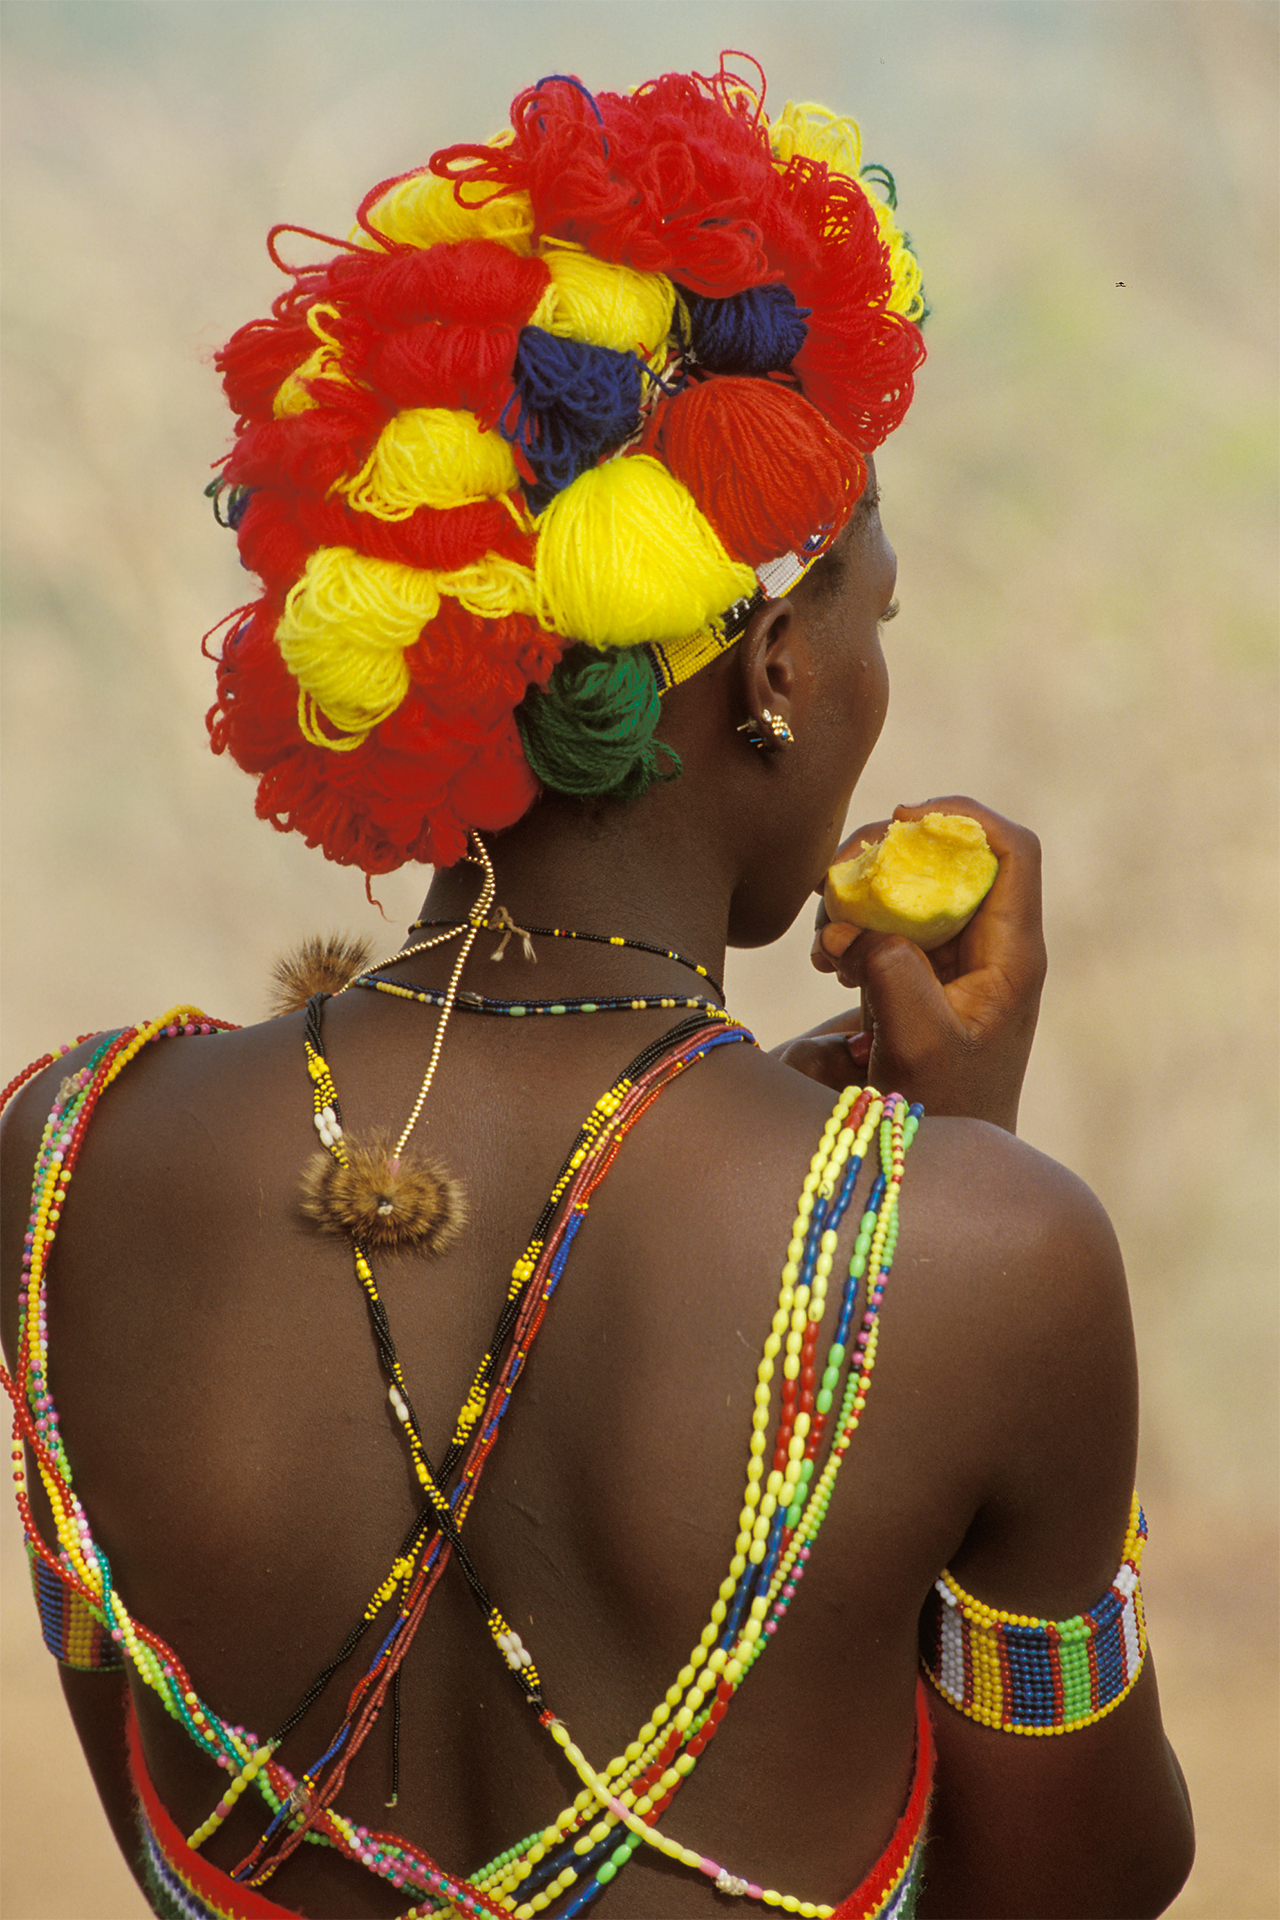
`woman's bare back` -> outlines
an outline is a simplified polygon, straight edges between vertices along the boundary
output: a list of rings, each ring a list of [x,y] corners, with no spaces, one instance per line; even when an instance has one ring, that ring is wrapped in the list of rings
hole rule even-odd
[[[80,1492],[133,1614],[175,1645],[203,1698],[262,1737],[282,1722],[364,1609],[420,1504],[346,1243],[300,1217],[297,1175],[315,1145],[299,1015],[242,1033],[157,1044],[110,1089],[84,1151],[60,1236],[50,1318],[54,1381]],[[539,1661],[546,1697],[598,1766],[632,1739],[695,1646],[734,1548],[757,1369],[801,1181],[831,1103],[826,1090],[746,1046],[726,1046],[684,1073],[634,1128],[590,1209],[468,1520],[465,1537],[484,1581]],[[901,1810],[912,1765],[917,1615],[936,1572],[961,1549],[1007,1436],[992,1421],[1001,1301],[986,1264],[1023,1234],[1021,1294],[1047,1259],[1036,1210],[1081,1208],[1061,1172],[980,1123],[927,1123],[910,1155],[875,1387],[796,1602],[667,1822],[674,1832],[735,1870],[810,1899],[838,1902],[876,1858]],[[428,1447],[439,1458],[536,1215],[590,1104],[670,1018],[656,1013],[574,1021],[457,1018],[431,1100],[427,1138],[468,1190],[470,1230],[449,1254],[382,1256],[378,1277]],[[448,1569],[404,1669],[399,1801],[392,1812],[389,1714],[354,1761],[342,1799],[352,1818],[405,1833],[453,1870],[470,1871],[570,1803],[578,1786],[499,1662],[457,1566]],[[394,1120],[411,1106],[435,1018],[416,1006],[352,993],[326,1007],[325,1043],[350,1129]],[[207,1815],[224,1779],[138,1687],[148,1767],[178,1825],[189,1832]],[[397,1911],[395,1891],[355,1868],[305,1848],[273,1880],[273,1897],[318,1916]],[[710,1890],[644,1859],[633,1864],[621,1913],[709,1912]],[[321,1753],[368,1653],[363,1645],[282,1750],[295,1772]],[[1105,1587],[1118,1555],[1106,1542],[1074,1569],[1047,1564],[1044,1596],[1001,1594],[1020,1605],[1058,1604],[1065,1577],[1085,1606]],[[208,1856],[230,1868],[257,1836],[246,1812],[209,1843]],[[1018,1419],[1024,1396],[1004,1381],[999,1420]],[[1100,1475],[1112,1468],[1118,1435],[1099,1436]]]

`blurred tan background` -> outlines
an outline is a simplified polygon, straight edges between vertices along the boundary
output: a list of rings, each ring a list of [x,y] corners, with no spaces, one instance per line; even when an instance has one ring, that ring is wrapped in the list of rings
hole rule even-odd
[[[241,1022],[259,1017],[270,959],[301,932],[336,925],[386,941],[416,913],[424,879],[403,873],[376,886],[390,926],[364,900],[362,882],[253,820],[250,781],[206,752],[202,715],[212,691],[198,636],[248,593],[232,547],[200,494],[229,427],[207,356],[280,288],[262,239],[277,219],[342,233],[364,188],[449,141],[495,131],[517,87],[557,69],[612,88],[745,46],[765,63],[772,101],[817,97],[861,117],[868,155],[893,167],[935,311],[915,411],[880,460],[886,523],[900,554],[902,615],[887,634],[895,706],[855,807],[862,821],[935,793],[969,792],[1037,828],[1044,840],[1051,972],[1022,1131],[1091,1180],[1112,1212],[1128,1254],[1145,1385],[1142,1485],[1152,1531],[1146,1587],[1167,1715],[1197,1806],[1201,1856],[1174,1912],[1185,1920],[1263,1920],[1280,1912],[1276,1859],[1275,717],[1277,7],[1269,1],[867,0],[767,5],[303,0],[7,0],[4,23],[5,508],[4,1077],[53,1043],[187,999]],[[3,1513],[4,1842],[0,1908],[7,1920],[123,1920],[143,1907],[109,1841],[40,1651],[14,1521]],[[731,962],[730,1001],[767,1044],[835,1009],[799,927],[782,947]]]

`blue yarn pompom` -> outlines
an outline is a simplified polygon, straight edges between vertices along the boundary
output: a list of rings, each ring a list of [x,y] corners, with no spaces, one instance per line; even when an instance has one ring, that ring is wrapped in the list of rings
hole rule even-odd
[[[625,442],[639,429],[643,376],[641,364],[635,355],[554,335],[540,328],[526,326],[520,333],[513,369],[514,392],[497,423],[502,436],[519,446],[536,478],[536,485],[525,489],[527,503],[533,512],[541,512],[552,496],[597,462],[604,452]]]
[[[689,314],[691,352],[696,363],[710,372],[745,375],[762,375],[788,369],[807,338],[807,319],[813,309],[798,307],[794,295],[783,284],[773,283],[748,289],[719,300],[680,290]]]

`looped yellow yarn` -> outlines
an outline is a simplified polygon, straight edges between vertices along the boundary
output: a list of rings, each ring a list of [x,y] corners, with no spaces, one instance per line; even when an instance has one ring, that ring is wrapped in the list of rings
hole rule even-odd
[[[353,478],[337,482],[337,489],[347,494],[352,508],[391,522],[406,519],[420,506],[439,508],[455,507],[509,492],[520,483],[510,444],[496,432],[483,430],[472,412],[439,408],[417,408],[400,411],[384,428],[369,458]]]
[[[273,414],[277,419],[315,408],[318,403],[312,396],[306,384],[310,379],[322,376],[346,380],[342,369],[338,342],[323,330],[322,317],[338,317],[338,311],[331,303],[317,302],[306,312],[307,325],[321,343],[311,355],[282,382],[273,400]]]
[[[528,322],[553,334],[624,352],[642,352],[647,359],[665,351],[676,299],[674,286],[667,276],[597,259],[575,243],[551,239],[544,241],[540,252],[552,278]]]
[[[784,166],[797,154],[824,163],[833,170],[856,181],[862,164],[862,143],[860,127],[855,120],[813,102],[787,102],[769,128],[770,147],[776,161]]]
[[[916,322],[922,318],[925,308],[919,264],[910,251],[890,207],[861,179],[862,141],[859,125],[849,116],[841,116],[816,103],[787,103],[769,130],[770,147],[776,162],[783,167],[797,154],[826,164],[832,171],[850,179],[864,195],[874,212],[881,239],[888,248],[892,288],[888,309]]]
[[[534,216],[528,193],[516,191],[494,197],[492,185],[465,181],[460,184],[461,202],[452,182],[422,171],[392,186],[368,212],[369,224],[392,242],[419,247],[478,238],[489,238],[524,256],[533,252]],[[351,237],[359,244],[375,245],[363,228],[354,229]],[[488,145],[506,144],[506,140],[493,140]]]
[[[348,547],[323,547],[311,552],[300,580],[289,593],[275,636],[282,658],[301,691],[340,733],[358,738],[340,743],[317,731],[310,705],[300,702],[300,720],[307,738],[327,746],[352,746],[396,710],[408,689],[409,677],[403,654],[438,612],[441,595],[435,574],[401,564],[363,556]]]
[[[924,318],[925,308],[921,269],[894,217],[892,210],[876,194],[866,193],[875,215],[882,240],[889,250],[892,291],[886,308],[916,322]]]
[[[754,569],[733,561],[688,491],[653,456],[632,454],[584,472],[554,498],[539,520],[535,567],[539,619],[552,630],[598,648],[674,641],[695,632],[739,599],[756,591]]]
[[[512,559],[490,551],[483,559],[462,568],[433,575],[440,593],[456,598],[470,612],[483,619],[495,621],[517,614],[539,617],[534,572]]]

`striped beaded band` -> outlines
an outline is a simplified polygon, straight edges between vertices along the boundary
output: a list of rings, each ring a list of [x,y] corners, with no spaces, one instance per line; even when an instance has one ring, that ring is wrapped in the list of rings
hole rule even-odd
[[[1071,1732],[1097,1721],[1116,1706],[1135,1685],[1146,1652],[1146,1634],[1139,1579],[1147,1523],[1135,1493],[1120,1568],[1106,1594],[1090,1612],[1056,1623],[991,1608],[961,1589],[948,1572],[939,1578],[921,1616],[922,1666],[938,1691],[965,1716],[1002,1731],[1034,1735]]]
[[[79,1671],[109,1671],[123,1669],[124,1660],[108,1629],[85,1597],[69,1586],[28,1548],[32,1582],[45,1646],[60,1664]]]

